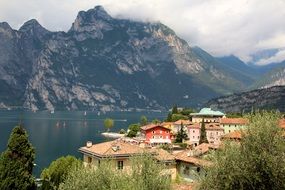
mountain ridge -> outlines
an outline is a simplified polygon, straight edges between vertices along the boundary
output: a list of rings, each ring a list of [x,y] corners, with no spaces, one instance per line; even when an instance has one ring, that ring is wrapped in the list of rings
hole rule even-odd
[[[186,106],[197,106],[211,98],[238,91],[248,86],[248,81],[244,80],[245,75],[232,74],[233,69],[220,62],[202,49],[190,47],[186,41],[178,37],[174,31],[161,23],[147,23],[113,18],[106,12],[102,6],[96,6],[95,8],[79,12],[69,31],[65,32],[50,32],[33,19],[28,21],[18,30],[13,30],[8,23],[0,25],[0,86],[3,90],[0,94],[0,107],[5,108],[11,106],[23,106],[28,109],[37,110],[82,110],[91,109],[108,111],[112,110],[145,109],[166,109],[174,104]]]

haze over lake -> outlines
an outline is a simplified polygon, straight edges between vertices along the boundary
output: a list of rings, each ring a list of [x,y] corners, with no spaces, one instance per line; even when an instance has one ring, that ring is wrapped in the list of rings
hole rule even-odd
[[[35,161],[36,165],[34,168],[34,174],[39,177],[41,170],[49,165],[54,160],[62,156],[69,155],[73,155],[81,159],[81,154],[77,151],[79,147],[83,146],[89,140],[95,143],[103,142],[108,139],[101,136],[101,132],[105,131],[103,124],[105,118],[109,117],[115,120],[115,125],[112,129],[112,131],[118,131],[123,128],[126,130],[129,124],[139,122],[141,116],[144,115],[150,120],[155,118],[162,120],[166,117],[166,113],[152,112],[111,112],[104,114],[101,113],[99,116],[97,112],[89,112],[85,113],[80,111],[74,112],[56,112],[52,114],[49,112],[39,112],[35,113],[31,112],[7,111],[0,111],[0,152],[5,150],[11,132],[14,126],[15,126],[21,122],[23,124],[29,135],[29,139],[35,148],[36,150],[36,157]]]

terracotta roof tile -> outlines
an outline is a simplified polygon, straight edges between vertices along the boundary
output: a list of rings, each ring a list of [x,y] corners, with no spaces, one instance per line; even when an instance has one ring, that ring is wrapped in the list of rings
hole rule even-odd
[[[174,122],[175,125],[181,125],[181,123],[184,125],[189,125],[193,123],[189,120],[183,120],[181,119]]]
[[[220,121],[221,124],[237,124],[244,125],[249,123],[248,119],[242,118],[221,118]]]
[[[206,130],[224,130],[222,127],[221,128],[219,123],[206,123],[205,126]]]
[[[85,146],[80,148],[79,151],[82,152],[92,154],[96,156],[102,157],[117,156],[122,155],[129,156],[137,154],[144,153],[145,151],[144,149],[136,145],[133,145],[129,143],[124,142],[119,140],[114,140],[116,141],[112,141],[96,144],[95,144],[90,147],[89,148]]]
[[[229,133],[222,136],[222,139],[238,140],[241,140],[242,136],[242,132],[238,130],[236,131],[234,131]]]
[[[283,128],[284,130],[285,128],[285,119],[280,119],[279,122],[279,127]]]
[[[198,158],[192,156],[188,156],[189,150],[185,150],[185,151],[177,153],[175,157],[176,160],[178,160],[189,163],[200,166],[211,166],[212,164],[212,162]]]
[[[169,128],[165,127],[160,124],[147,124],[149,125],[142,126],[141,129],[142,130],[146,131],[147,130],[157,127],[161,127],[169,130]]]
[[[165,150],[164,150],[160,148],[157,148],[153,149],[149,149],[149,153],[150,152],[155,154],[155,158],[160,161],[173,161],[175,160],[175,156],[171,154]]]
[[[188,125],[187,128],[198,128],[199,130],[200,126],[200,123],[193,123],[195,124]]]

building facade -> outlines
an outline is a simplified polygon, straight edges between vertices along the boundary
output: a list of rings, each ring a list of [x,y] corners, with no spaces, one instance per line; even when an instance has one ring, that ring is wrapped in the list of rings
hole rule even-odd
[[[220,128],[220,124],[216,123],[209,123],[205,124],[207,139],[210,144],[220,144],[221,137],[224,135],[224,130],[221,126]]]
[[[215,111],[210,108],[204,108],[199,111],[201,112],[195,113],[191,113],[190,115],[192,118],[192,122],[195,123],[201,123],[204,118],[204,120],[205,123],[218,123],[220,119],[221,118],[225,117],[225,114],[219,111]]]
[[[128,172],[132,170],[132,161],[129,159],[135,156],[139,156],[145,154],[150,154],[160,163],[166,164],[164,169],[162,173],[174,179],[176,178],[176,166],[175,157],[166,151],[158,148],[151,148],[153,149],[146,148],[142,148],[137,144],[131,144],[130,142],[126,142],[121,140],[116,140],[97,144],[93,145],[91,142],[87,142],[86,146],[79,148],[79,152],[83,154],[83,164],[87,167],[91,167],[95,169],[102,163],[104,159],[111,159],[111,163],[114,168],[121,171]]]
[[[188,144],[189,144],[195,147],[195,146],[199,145],[200,135],[200,123],[194,123],[196,124],[188,125],[187,128],[187,133],[189,140],[188,139]]]
[[[141,127],[141,134],[145,139],[145,143],[152,145],[156,145],[167,144],[171,143],[172,133],[171,135],[171,130],[159,124],[151,124]]]
[[[220,126],[224,129],[224,133],[226,134],[230,133],[234,131],[241,130],[243,130],[247,128],[249,122],[248,119],[242,118],[221,118],[220,121]]]

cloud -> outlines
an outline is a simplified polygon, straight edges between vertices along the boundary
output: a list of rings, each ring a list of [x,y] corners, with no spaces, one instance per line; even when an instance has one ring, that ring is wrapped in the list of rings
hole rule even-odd
[[[53,31],[63,30],[68,31],[77,14],[81,10],[87,10],[97,5],[103,5],[108,12],[114,17],[124,18],[145,21],[160,21],[174,30],[182,38],[188,41],[189,45],[195,45],[199,46],[215,56],[223,56],[233,54],[246,61],[250,61],[250,55],[262,50],[272,48],[279,48],[285,46],[285,1],[281,0],[200,0],[134,0],[62,0],[30,0],[26,1],[10,0],[0,0],[0,21],[7,21],[13,28],[19,28],[27,19],[36,18],[46,28]]]
[[[266,65],[272,63],[277,63],[281,62],[285,60],[285,50],[281,50],[277,52],[274,56],[267,58],[259,60],[256,64],[259,65]]]

